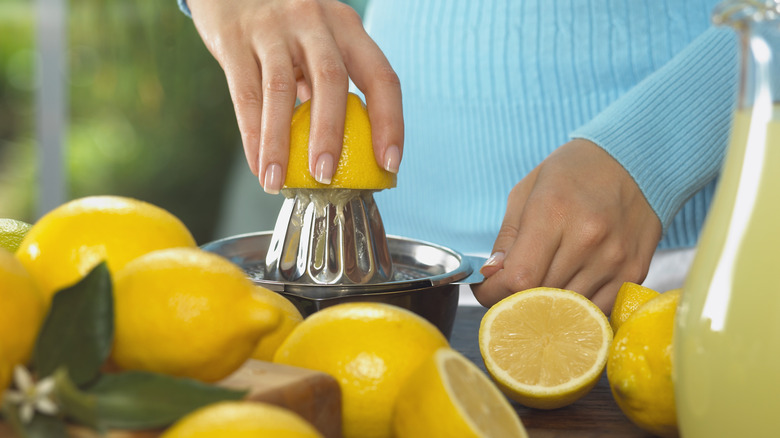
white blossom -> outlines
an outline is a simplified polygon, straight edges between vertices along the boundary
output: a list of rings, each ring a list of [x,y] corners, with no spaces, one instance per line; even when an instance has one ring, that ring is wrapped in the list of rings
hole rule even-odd
[[[58,411],[58,407],[51,397],[55,386],[54,378],[51,376],[43,379],[36,383],[26,368],[20,365],[16,365],[14,369],[14,381],[16,388],[15,390],[7,390],[4,394],[3,398],[8,401],[19,406],[19,418],[24,423],[29,423],[32,419],[36,411],[49,415],[55,415]]]

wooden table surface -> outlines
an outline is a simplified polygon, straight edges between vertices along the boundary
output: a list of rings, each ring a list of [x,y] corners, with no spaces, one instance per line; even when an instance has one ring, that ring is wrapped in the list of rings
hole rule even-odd
[[[530,438],[593,438],[612,437],[617,438],[652,437],[652,435],[641,430],[628,420],[613,400],[605,372],[595,388],[586,396],[569,406],[554,410],[544,410],[530,409],[516,403],[512,403],[527,430]],[[477,306],[459,306],[450,342],[451,346],[465,355],[485,371],[478,344],[478,330],[481,319],[487,309]]]

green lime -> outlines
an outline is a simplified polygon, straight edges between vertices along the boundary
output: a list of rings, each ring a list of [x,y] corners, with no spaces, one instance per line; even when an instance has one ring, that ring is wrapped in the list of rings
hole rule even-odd
[[[6,218],[0,218],[0,248],[3,248],[11,252],[15,252],[19,246],[22,240],[32,225],[22,221]]]

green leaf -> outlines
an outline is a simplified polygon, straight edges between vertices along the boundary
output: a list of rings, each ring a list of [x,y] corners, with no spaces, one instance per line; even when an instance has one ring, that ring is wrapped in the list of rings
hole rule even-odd
[[[63,419],[50,416],[38,414],[36,413],[31,422],[25,426],[26,436],[28,438],[67,438],[68,436],[66,425]]]
[[[3,401],[2,410],[3,416],[10,425],[14,431],[15,436],[22,438],[67,438],[68,436],[65,422],[60,418],[41,414],[36,412],[32,419],[29,423],[23,423],[19,417],[19,407],[7,401]]]
[[[53,298],[49,312],[38,336],[33,355],[33,366],[39,377],[46,377],[62,366],[68,369],[69,376],[76,385],[80,386],[93,380],[98,376],[100,368],[110,353],[114,333],[113,300],[110,274],[105,263],[100,263],[85,277],[77,283],[56,293]]]
[[[143,429],[167,426],[186,414],[200,407],[223,400],[241,400],[247,392],[231,390],[203,383],[193,379],[172,377],[167,375],[137,371],[129,371],[118,374],[105,374],[86,391],[96,397],[99,426],[107,428],[134,429]]]

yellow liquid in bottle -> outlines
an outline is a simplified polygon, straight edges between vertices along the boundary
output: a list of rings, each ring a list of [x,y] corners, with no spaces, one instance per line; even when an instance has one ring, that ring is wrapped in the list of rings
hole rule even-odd
[[[674,367],[676,399],[681,435],[686,438],[707,437],[780,437],[780,120],[777,108],[770,122],[757,122],[750,112],[740,111],[736,114],[721,181],[700,240],[697,255],[685,284],[676,323],[674,345]]]

